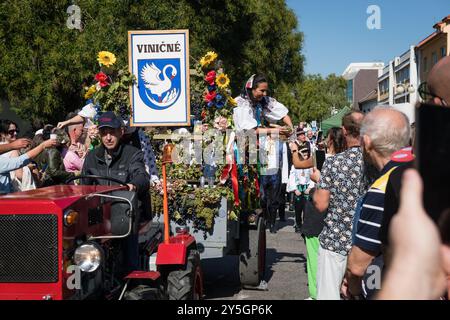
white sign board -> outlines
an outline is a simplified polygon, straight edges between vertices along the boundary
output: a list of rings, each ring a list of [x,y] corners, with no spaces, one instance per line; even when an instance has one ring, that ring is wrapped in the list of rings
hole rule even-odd
[[[130,88],[131,112],[130,125],[135,126],[190,126],[190,97],[189,74],[189,30],[166,30],[164,31],[128,31],[129,61],[129,70],[136,78],[136,83]]]

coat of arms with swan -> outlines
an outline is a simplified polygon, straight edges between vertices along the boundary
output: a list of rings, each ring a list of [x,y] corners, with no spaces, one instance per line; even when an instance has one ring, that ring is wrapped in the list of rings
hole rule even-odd
[[[141,98],[149,106],[159,110],[168,108],[175,103],[180,95],[180,79],[177,77],[179,68],[179,60],[171,61],[159,61],[155,64],[156,60],[151,62],[147,61],[141,64],[142,66],[139,73],[139,80],[140,86],[139,90]]]

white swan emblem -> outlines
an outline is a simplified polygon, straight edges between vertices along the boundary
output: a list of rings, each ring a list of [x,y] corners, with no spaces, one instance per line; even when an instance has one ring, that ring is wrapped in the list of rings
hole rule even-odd
[[[169,64],[164,67],[162,72],[153,62],[150,66],[147,62],[142,69],[140,75],[145,84],[145,88],[149,90],[154,95],[158,95],[158,102],[146,93],[148,99],[154,104],[161,107],[167,106],[171,104],[178,98],[179,92],[176,88],[170,90],[172,86],[172,80],[177,74],[177,69],[173,65]],[[170,78],[166,76],[166,70],[169,68],[173,69]],[[167,93],[163,98],[162,95],[167,92]],[[162,74],[162,81],[161,78],[161,72]]]

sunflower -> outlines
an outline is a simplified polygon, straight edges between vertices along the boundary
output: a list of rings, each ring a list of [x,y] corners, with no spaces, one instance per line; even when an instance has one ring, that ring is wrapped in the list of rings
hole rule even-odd
[[[230,82],[230,81],[229,77],[225,74],[219,74],[221,75],[217,76],[216,81],[217,86],[221,89],[223,89],[227,88]]]
[[[96,87],[97,86],[94,85],[90,86],[86,93],[85,92],[84,98],[86,99],[90,99],[96,91]]]
[[[210,52],[206,52],[208,53],[203,57],[201,58],[200,63],[202,67],[209,66],[218,56],[215,52],[211,51]]]
[[[228,100],[230,104],[234,107],[238,106],[237,105],[237,103],[235,99],[231,97],[228,99]]]
[[[102,51],[98,53],[98,58],[97,60],[99,61],[100,65],[104,65],[108,67],[109,67],[115,63],[116,62],[116,58],[114,54],[110,52],[106,51]]]

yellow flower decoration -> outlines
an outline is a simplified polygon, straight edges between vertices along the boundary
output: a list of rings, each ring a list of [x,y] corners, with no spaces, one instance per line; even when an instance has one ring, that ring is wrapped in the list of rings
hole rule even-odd
[[[208,66],[217,59],[218,55],[215,52],[211,51],[210,52],[206,52],[208,53],[203,57],[201,58],[200,63],[202,67]]]
[[[84,98],[86,99],[90,99],[96,91],[96,87],[97,86],[94,85],[90,86],[86,93],[85,92]]]
[[[225,74],[219,74],[216,79],[216,83],[217,85],[220,89],[224,89],[227,88],[230,82],[230,81],[229,77]]]
[[[238,106],[237,105],[237,103],[235,99],[230,97],[228,100],[230,104],[234,107]]]
[[[108,67],[109,67],[115,63],[116,62],[116,58],[114,54],[110,52],[106,51],[102,51],[98,53],[98,58],[97,60],[99,61],[100,65],[104,65]]]

